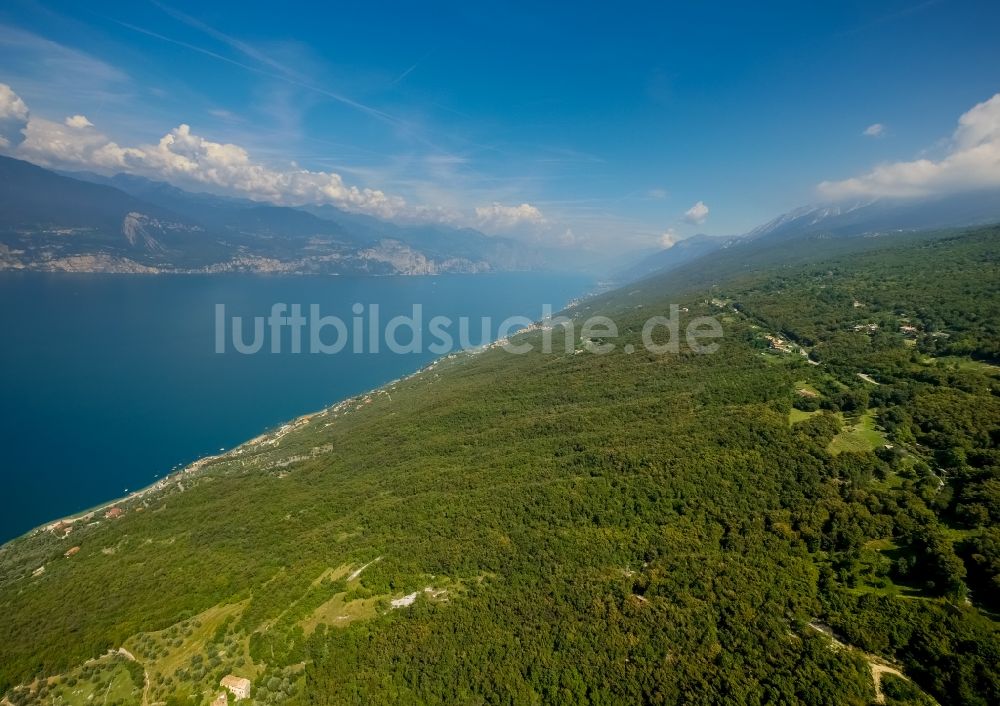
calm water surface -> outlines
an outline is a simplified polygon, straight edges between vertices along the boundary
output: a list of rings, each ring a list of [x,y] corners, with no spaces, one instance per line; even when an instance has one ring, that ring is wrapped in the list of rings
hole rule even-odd
[[[378,304],[383,322],[396,315],[410,315],[413,303],[423,304],[425,330],[430,316],[477,317],[470,337],[479,343],[479,316],[493,317],[493,337],[500,320],[515,314],[540,319],[543,303],[557,309],[589,289],[591,282],[581,277],[534,274],[375,278],[229,275],[217,276],[157,276],[0,273],[0,494],[4,501],[0,519],[0,542],[12,538],[44,522],[86,508],[152,483],[175,466],[235,445],[279,423],[412,372],[436,357],[431,351],[402,355],[389,352],[354,354],[350,345],[338,355],[290,354],[287,337],[281,354],[264,353],[241,355],[229,343],[225,354],[216,354],[215,304],[224,304],[228,315],[243,315],[247,343],[252,339],[251,317],[268,315],[273,303],[320,304],[322,314],[337,315],[350,325],[354,303]],[[323,339],[331,342],[335,335],[327,329]]]

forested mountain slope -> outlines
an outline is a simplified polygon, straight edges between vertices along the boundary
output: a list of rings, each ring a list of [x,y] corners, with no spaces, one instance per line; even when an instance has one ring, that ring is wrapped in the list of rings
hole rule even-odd
[[[91,516],[40,531],[0,548],[0,686],[11,703],[209,704],[225,673],[251,678],[254,703],[342,704],[351,703],[760,703],[867,704],[881,694],[887,703],[1000,703],[1000,641],[994,619],[1000,587],[1000,483],[996,445],[1000,434],[998,237],[995,229],[825,242],[726,257],[710,272],[691,267],[582,303],[570,311],[578,322],[598,311],[612,316],[622,335],[609,355],[593,355],[577,330],[570,351],[513,355],[497,348],[452,356],[412,377],[301,420],[169,479],[145,495],[117,504],[122,517]],[[651,354],[640,343],[643,321],[669,312],[671,303],[684,308],[682,325],[699,314],[719,317],[725,334],[715,354]],[[540,344],[537,329],[515,339]],[[882,673],[882,666],[899,669],[907,680]]]

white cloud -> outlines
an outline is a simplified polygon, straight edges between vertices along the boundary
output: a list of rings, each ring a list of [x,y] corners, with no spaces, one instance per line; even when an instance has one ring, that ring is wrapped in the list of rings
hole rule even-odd
[[[0,83],[0,149],[6,149],[18,145],[23,139],[22,131],[29,121],[29,111],[27,106],[21,98],[6,84]]]
[[[120,170],[124,168],[124,161],[117,153],[122,149],[95,130],[82,130],[71,127],[65,123],[53,122],[36,116],[31,118],[24,130],[25,139],[16,152],[17,156],[45,166],[85,166],[102,169],[113,169]]]
[[[659,244],[661,248],[665,250],[674,246],[681,238],[673,228],[667,228],[659,237]]]
[[[508,206],[495,202],[488,206],[476,207],[475,212],[480,226],[486,229],[494,231],[501,230],[510,230],[525,226],[536,226],[544,224],[546,220],[538,208],[528,203],[523,203],[519,205]]]
[[[650,199],[657,200],[663,200],[667,198],[669,194],[667,190],[663,188],[656,187],[648,190],[647,195]]]
[[[862,133],[864,136],[877,138],[885,135],[886,129],[884,125],[880,123],[874,123],[866,128]]]
[[[579,242],[579,240],[571,228],[566,228],[557,238],[557,243],[562,247],[571,247],[576,246]]]
[[[93,123],[86,118],[85,116],[77,114],[66,118],[64,122],[66,126],[80,129],[89,127],[93,127]]]
[[[253,161],[246,150],[235,144],[214,142],[193,133],[188,125],[182,124],[165,135],[155,144],[130,147],[120,145],[101,133],[83,115],[75,115],[60,123],[36,117],[24,122],[28,114],[27,105],[7,86],[0,84],[0,126],[7,125],[4,116],[11,116],[23,130],[24,141],[16,148],[15,155],[46,166],[82,166],[93,169],[136,173],[171,182],[236,193],[255,199],[283,204],[329,203],[349,210],[390,218],[410,215],[415,218],[427,218],[427,209],[409,209],[401,197],[388,195],[380,190],[347,185],[338,173],[311,171],[295,167],[275,168]],[[0,147],[14,143],[6,133],[0,133],[4,140]]]
[[[5,118],[14,117],[26,122],[29,116],[29,111],[27,106],[24,102],[12,89],[9,85],[0,83],[0,118]]]
[[[704,223],[707,218],[709,213],[709,209],[703,201],[698,201],[689,209],[684,213],[684,220],[690,223],[697,225]]]
[[[975,106],[960,117],[958,126],[951,138],[948,154],[939,160],[923,159],[883,164],[860,176],[840,181],[824,181],[818,185],[819,194],[831,200],[861,197],[914,197],[1000,187],[1000,93]]]
[[[959,148],[964,149],[974,148],[985,143],[996,143],[1000,138],[1000,92],[988,100],[975,106],[960,117],[959,126],[955,134],[955,140]]]
[[[281,205],[331,204],[343,209],[393,220],[479,227],[489,233],[509,235],[568,246],[581,241],[565,222],[548,220],[536,206],[526,202],[506,205],[500,201],[473,209],[447,205],[457,194],[415,191],[418,200],[425,202],[410,204],[403,197],[380,190],[349,185],[339,173],[301,168],[293,162],[266,162],[255,159],[248,150],[238,144],[217,142],[198,134],[187,124],[180,124],[153,143],[122,144],[110,138],[81,113],[56,121],[30,114],[27,106],[10,87],[0,83],[0,147],[16,157],[51,168],[82,168],[104,173],[126,172],[164,181],[186,188],[232,194]],[[433,155],[425,160],[433,175],[449,174],[465,160],[450,155]],[[376,173],[357,178],[378,181]]]

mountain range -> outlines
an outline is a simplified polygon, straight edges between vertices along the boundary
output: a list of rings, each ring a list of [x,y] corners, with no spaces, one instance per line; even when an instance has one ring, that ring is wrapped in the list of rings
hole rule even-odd
[[[984,191],[919,199],[878,199],[811,206],[790,211],[744,234],[723,237],[698,234],[660,250],[645,250],[602,259],[589,252],[548,249],[511,238],[489,236],[477,230],[433,223],[401,224],[345,211],[330,205],[280,206],[205,193],[192,193],[165,183],[127,174],[108,176],[87,172],[58,173],[20,160],[0,156],[0,270],[154,273],[163,272],[272,272],[306,274],[424,274],[532,270],[586,269],[621,283],[664,273],[732,248],[751,252],[792,240],[869,237],[895,232],[1000,223],[1000,191]]]
[[[892,233],[984,225],[1000,222],[1000,189],[920,198],[884,198],[807,206],[790,211],[742,235],[736,236],[710,236],[701,234],[679,241],[668,248],[645,253],[641,258],[616,272],[613,279],[618,282],[626,282],[665,273],[702,258],[708,263],[716,253],[734,247],[737,253],[756,253],[788,242],[835,238],[876,237]]]
[[[0,269],[153,273],[158,272],[275,272],[329,274],[406,274],[471,273],[545,268],[553,261],[550,253],[507,238],[488,236],[473,229],[434,224],[400,225],[326,206],[293,208],[182,190],[167,184],[124,173],[109,177],[86,172],[60,174],[23,161],[0,156]]]

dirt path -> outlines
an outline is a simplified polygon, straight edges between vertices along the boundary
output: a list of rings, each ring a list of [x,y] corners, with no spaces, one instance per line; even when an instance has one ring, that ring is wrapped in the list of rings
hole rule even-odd
[[[885,696],[881,687],[882,678],[883,674],[891,674],[909,682],[909,680],[900,670],[883,664],[879,664],[873,661],[869,661],[873,679],[875,692],[875,701],[880,704],[885,703]]]
[[[360,576],[363,571],[373,564],[381,560],[383,558],[380,556],[375,559],[364,565],[350,574],[346,579],[348,582],[352,581],[356,579]]]
[[[142,697],[141,706],[148,706],[148,694],[150,687],[150,679],[148,670],[142,665],[130,651],[123,647],[119,647],[117,651],[118,654],[129,661],[134,662],[143,666],[144,678],[143,694]]]
[[[887,665],[885,661],[854,646],[840,641],[830,628],[824,625],[811,622],[807,625],[814,630],[823,634],[831,641],[831,648],[838,650],[849,650],[858,653],[864,657],[870,667],[875,693],[875,701],[880,704],[885,703],[885,696],[881,687],[883,675],[890,674],[906,681],[910,681],[908,677],[904,675],[900,669]]]
[[[144,670],[144,685],[141,706],[149,706],[149,698],[150,680],[148,670]]]

